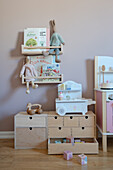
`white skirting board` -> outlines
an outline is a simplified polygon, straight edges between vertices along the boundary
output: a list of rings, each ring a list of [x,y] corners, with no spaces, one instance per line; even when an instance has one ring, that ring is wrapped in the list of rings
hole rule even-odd
[[[14,137],[14,131],[0,131],[0,139],[13,139]]]

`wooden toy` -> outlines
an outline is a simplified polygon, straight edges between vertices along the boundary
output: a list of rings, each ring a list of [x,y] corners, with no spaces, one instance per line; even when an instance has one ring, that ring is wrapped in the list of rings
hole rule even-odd
[[[27,113],[31,115],[36,114],[41,114],[42,112],[42,108],[41,110],[42,106],[43,105],[38,104],[34,104],[28,103],[27,106]],[[34,109],[32,108],[35,107]]]
[[[82,85],[74,82],[72,81],[67,81],[62,84],[58,85],[58,96],[59,96],[62,91],[62,100],[61,100],[58,98],[56,100],[56,112],[61,116],[65,115],[67,113],[82,113],[84,116],[87,111],[87,106],[93,104],[95,104],[95,101],[92,101],[92,99],[86,99],[82,98]]]
[[[95,110],[97,118],[97,127],[100,132],[102,135],[102,141],[103,151],[106,152],[107,152],[107,136],[112,135],[113,135],[113,118],[112,120],[113,114],[113,94],[113,57],[107,56],[95,56],[95,71],[94,69],[95,73],[95,97],[96,103]]]
[[[87,156],[83,154],[79,155],[78,156],[78,162],[82,165],[88,164],[87,163]]]
[[[70,151],[64,151],[64,159],[69,160],[73,158],[73,153]]]

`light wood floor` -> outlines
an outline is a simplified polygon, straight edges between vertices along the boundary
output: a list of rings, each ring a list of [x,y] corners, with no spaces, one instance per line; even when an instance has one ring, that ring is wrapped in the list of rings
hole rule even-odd
[[[74,155],[74,157],[72,160],[68,161],[67,161],[63,159],[63,155],[49,155],[47,154],[47,150],[39,150],[35,149],[23,150],[15,150],[13,145],[13,139],[3,139],[1,140],[0,141],[0,170],[113,170],[113,139],[109,139],[108,142],[108,151],[107,153],[103,153],[101,149],[101,144],[100,146],[100,150],[98,155],[88,155],[88,162],[87,166],[81,166],[77,161],[77,155]]]

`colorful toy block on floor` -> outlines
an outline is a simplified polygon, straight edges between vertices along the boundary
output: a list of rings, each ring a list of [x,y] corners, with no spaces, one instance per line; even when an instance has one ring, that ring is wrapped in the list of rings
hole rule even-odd
[[[87,164],[87,156],[83,154],[79,155],[78,156],[78,160],[81,165],[83,165]]]
[[[64,159],[69,160],[73,158],[73,153],[70,151],[64,151]]]

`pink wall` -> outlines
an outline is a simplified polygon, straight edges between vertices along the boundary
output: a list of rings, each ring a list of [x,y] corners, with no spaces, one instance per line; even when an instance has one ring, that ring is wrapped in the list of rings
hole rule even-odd
[[[64,75],[64,80],[72,80],[83,84],[83,96],[93,98],[93,60],[95,55],[113,55],[113,24],[112,20],[113,16],[113,0],[72,0],[68,1],[64,0],[47,0],[49,1],[43,0],[9,0],[0,0],[0,131],[8,131],[13,130],[13,116],[20,111],[25,110],[28,102],[35,103],[41,103],[44,110],[55,110],[55,103],[54,101],[57,96],[57,85],[42,85],[36,90],[31,90],[31,94],[27,95],[25,92],[25,86],[20,83],[19,73],[22,66],[23,58],[20,51],[20,46],[23,42],[23,32],[24,28],[31,27],[48,27],[50,19],[56,19],[57,30],[63,37],[66,44],[64,48],[64,55],[61,56],[62,63],[61,68]]]

